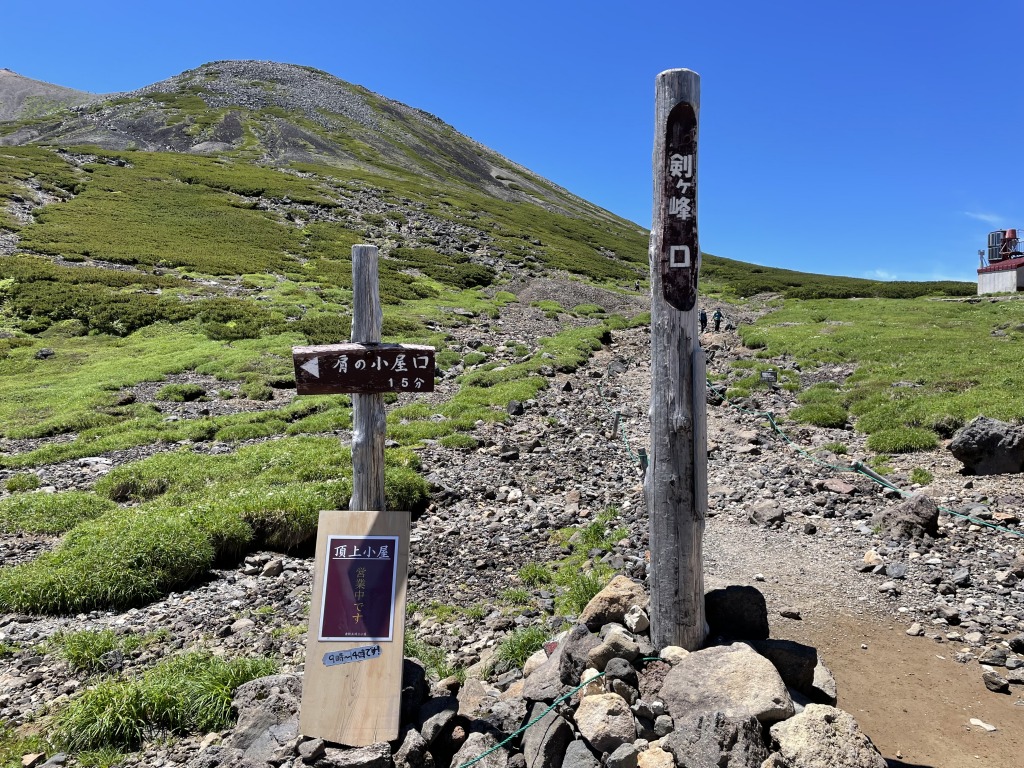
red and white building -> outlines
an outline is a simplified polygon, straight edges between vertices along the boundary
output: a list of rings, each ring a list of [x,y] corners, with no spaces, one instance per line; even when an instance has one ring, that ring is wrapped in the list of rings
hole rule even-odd
[[[981,264],[978,270],[978,295],[1024,291],[1024,245],[1018,237],[1016,228],[989,232],[987,253],[980,250]]]

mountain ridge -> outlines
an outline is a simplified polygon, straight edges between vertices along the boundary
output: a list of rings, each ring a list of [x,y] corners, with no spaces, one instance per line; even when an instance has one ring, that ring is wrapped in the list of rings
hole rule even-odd
[[[66,107],[87,102],[97,97],[96,95],[66,87],[32,79],[19,74],[13,70],[5,67],[0,69],[0,122],[48,114]]]
[[[506,202],[535,202],[549,208],[604,217],[612,215],[464,135],[431,113],[403,104],[311,67],[266,61],[228,60],[211,62],[136,90],[96,97],[87,103],[72,105],[65,113],[32,116],[0,133],[0,145],[49,144],[96,146],[109,151],[167,151],[205,155],[237,153],[260,164],[308,163],[381,172],[410,172],[447,183],[468,185]]]

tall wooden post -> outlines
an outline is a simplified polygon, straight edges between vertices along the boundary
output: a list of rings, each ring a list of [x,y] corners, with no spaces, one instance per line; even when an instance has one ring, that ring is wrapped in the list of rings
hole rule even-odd
[[[385,510],[384,475],[384,446],[386,431],[386,418],[382,392],[367,394],[353,394],[353,432],[352,443],[353,487],[349,510]],[[383,319],[379,293],[378,268],[378,249],[371,245],[354,245],[352,249],[353,281],[353,310],[350,341],[363,344],[378,344],[381,340]]]
[[[652,391],[651,396],[651,456],[645,480],[645,493],[650,518],[651,584],[651,640],[658,649],[671,644],[697,651],[706,637],[703,586],[702,542],[706,513],[706,441],[705,360],[697,338],[697,287],[700,257],[697,229],[697,147],[700,83],[698,74],[683,68],[660,73],[656,79],[656,113],[653,161],[654,181],[653,222],[650,245]]]

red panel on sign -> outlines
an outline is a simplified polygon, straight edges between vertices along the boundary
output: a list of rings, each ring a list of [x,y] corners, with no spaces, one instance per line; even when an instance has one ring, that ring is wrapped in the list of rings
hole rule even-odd
[[[391,641],[393,637],[395,605],[396,571],[398,560],[398,536],[343,537],[329,536],[327,544],[326,567],[319,635],[319,641]]]

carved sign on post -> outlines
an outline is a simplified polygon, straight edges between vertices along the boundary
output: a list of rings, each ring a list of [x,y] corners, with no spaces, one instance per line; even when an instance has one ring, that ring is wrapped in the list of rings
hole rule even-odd
[[[693,105],[689,103],[680,103],[671,110],[667,119],[665,141],[665,167],[662,174],[662,218],[660,267],[664,300],[677,310],[688,311],[693,308],[697,298],[697,285],[700,260],[696,223],[697,145],[697,118]]]
[[[293,359],[298,394],[323,394],[399,392],[428,392],[434,390],[435,362],[435,349],[428,346],[400,344],[368,344],[346,343],[345,344],[293,347]]]
[[[383,317],[379,299],[378,254],[375,246],[357,245],[352,248],[353,279],[352,343],[292,348],[298,394],[352,393],[353,409],[352,448],[352,490],[349,511],[320,511],[300,720],[302,734],[352,746],[363,746],[398,739],[400,728],[405,606],[410,541],[411,514],[403,511],[385,511],[384,462],[385,418],[383,392],[428,392],[434,389],[435,360],[433,347],[381,343]]]

